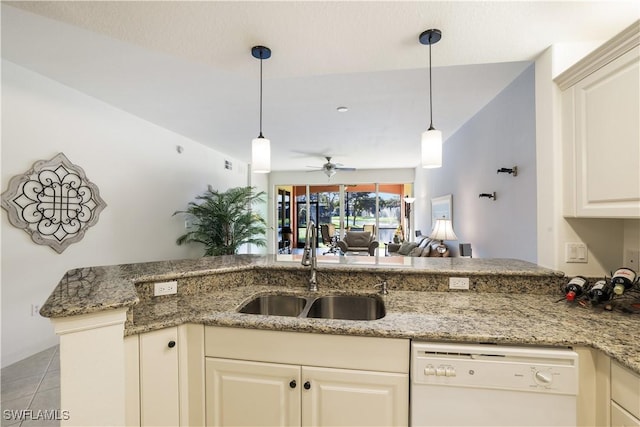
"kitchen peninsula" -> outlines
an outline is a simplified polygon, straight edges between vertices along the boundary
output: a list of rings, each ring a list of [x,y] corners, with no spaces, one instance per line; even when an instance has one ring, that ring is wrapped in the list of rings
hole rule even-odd
[[[74,269],[64,276],[41,310],[43,316],[50,317],[60,338],[62,407],[74,414],[69,425],[121,425],[131,418],[122,391],[130,388],[129,367],[139,362],[138,339],[169,328],[185,328],[183,336],[177,337],[179,356],[201,367],[182,375],[181,379],[203,376],[205,334],[215,330],[236,331],[239,340],[245,330],[270,331],[315,337],[332,336],[357,339],[443,341],[570,347],[583,349],[581,355],[589,359],[591,351],[598,351],[636,373],[640,373],[640,340],[634,332],[638,324],[638,315],[566,304],[561,298],[560,286],[567,280],[562,273],[517,260],[504,259],[358,257],[322,257],[318,270],[319,294],[376,294],[375,285],[387,280],[390,294],[381,297],[387,314],[378,320],[362,321],[240,314],[237,309],[256,295],[279,293],[305,295],[309,271],[294,257],[240,255],[208,258]],[[177,295],[153,296],[154,283],[176,280]],[[205,404],[183,401],[182,412],[191,416],[191,423],[197,422]],[[470,290],[449,290],[449,277],[469,278]],[[193,392],[193,384],[182,384],[180,393],[201,399],[203,390]],[[182,345],[186,337],[198,343]]]

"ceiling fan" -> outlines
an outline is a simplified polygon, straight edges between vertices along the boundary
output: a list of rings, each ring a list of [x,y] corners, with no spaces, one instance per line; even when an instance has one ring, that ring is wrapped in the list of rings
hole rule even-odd
[[[308,166],[309,167],[317,168],[319,170],[323,172],[330,178],[339,170],[344,171],[355,171],[355,168],[343,167],[342,163],[334,163],[330,161],[332,157],[328,156],[324,156],[327,162],[320,167]]]

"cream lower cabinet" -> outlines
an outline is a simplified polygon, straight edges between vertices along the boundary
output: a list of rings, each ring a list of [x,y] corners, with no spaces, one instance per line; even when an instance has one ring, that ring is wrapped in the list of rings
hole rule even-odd
[[[158,330],[140,335],[140,420],[142,426],[180,426],[180,406],[178,364],[178,336],[177,327]]]
[[[640,377],[613,360],[611,366],[611,427],[621,427],[640,426]]]
[[[408,386],[406,375],[398,374],[300,366],[211,358],[206,358],[207,426],[263,425],[278,426],[337,426],[406,425],[407,390]]]
[[[615,427],[640,427],[640,419],[636,418],[627,411],[622,407],[613,401],[611,403],[611,425]]]
[[[308,367],[302,367],[302,426],[371,426],[375,425],[396,426],[407,424],[408,394],[408,379],[406,375],[391,373]]]
[[[191,426],[204,425],[204,342],[203,325],[185,324],[179,326],[162,329],[125,338],[125,373],[126,379],[125,402],[125,413],[127,426]]]
[[[328,335],[211,327],[207,327],[205,333],[206,373],[206,420],[208,426],[259,425],[301,426],[368,426],[373,425],[408,426],[409,400],[409,340]]]
[[[210,358],[206,358],[206,402],[208,426],[232,426],[243,425],[293,426],[300,425],[300,367],[268,363]]]

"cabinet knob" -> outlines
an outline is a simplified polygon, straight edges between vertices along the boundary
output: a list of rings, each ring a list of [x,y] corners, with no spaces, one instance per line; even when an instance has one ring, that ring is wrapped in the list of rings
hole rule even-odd
[[[296,388],[297,384],[295,380],[292,380],[289,384],[290,388]]]
[[[175,347],[176,343],[175,341],[171,340],[170,342],[169,340],[168,347],[171,348]]]
[[[311,385],[309,381],[306,381],[303,386],[305,388],[303,389],[309,390],[311,387]]]

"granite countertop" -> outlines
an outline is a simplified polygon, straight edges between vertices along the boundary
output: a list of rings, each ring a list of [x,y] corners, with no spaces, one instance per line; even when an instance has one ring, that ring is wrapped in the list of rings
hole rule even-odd
[[[62,317],[88,313],[109,309],[133,306],[139,302],[135,284],[141,282],[172,280],[259,269],[304,271],[308,268],[301,265],[299,255],[237,255],[233,256],[204,257],[196,259],[176,260],[78,268],[68,271],[43,305],[40,314],[45,317]],[[479,275],[561,277],[563,273],[547,269],[524,261],[509,259],[426,258],[403,257],[333,256],[318,256],[318,264],[321,271],[339,271],[347,273],[369,272],[374,271],[379,275],[396,274],[421,275],[425,274],[456,275],[463,274],[469,276]]]
[[[186,323],[202,323],[206,325],[334,334],[402,338],[430,341],[487,342],[501,344],[564,346],[582,345],[601,350],[640,375],[640,338],[636,333],[640,320],[637,314],[624,313],[618,310],[606,311],[601,308],[585,308],[577,304],[567,304],[559,294],[553,295],[459,292],[431,292],[392,290],[383,298],[387,315],[379,320],[361,321],[314,319],[246,314],[236,312],[242,305],[258,294],[282,293],[308,295],[304,288],[294,289],[270,286],[249,285],[216,293],[188,295],[143,301],[133,309],[133,320],[125,334],[133,334]],[[358,290],[324,291],[320,288],[320,295],[338,293],[363,294]]]
[[[330,320],[244,314],[236,310],[257,294],[266,293],[307,294],[304,281],[309,272],[294,258],[284,260],[275,256],[231,256],[189,260],[99,267],[71,270],[63,279],[42,308],[42,314],[49,317],[62,317],[120,307],[130,308],[124,334],[129,335],[190,322],[208,325],[366,336],[407,338],[432,341],[486,342],[506,344],[564,346],[584,345],[603,351],[640,375],[640,338],[636,333],[640,319],[637,314],[620,310],[606,311],[599,307],[587,308],[562,301],[559,285],[565,281],[562,273],[517,260],[443,258],[433,259],[382,257],[330,257],[333,263],[319,263],[320,294],[344,293],[373,294],[372,284],[381,276],[389,281],[390,293],[383,297],[387,314],[382,319],[371,321]],[[148,289],[152,282],[178,279],[178,295],[152,297]],[[471,291],[446,291],[442,284],[443,278],[463,275],[471,278]]]

